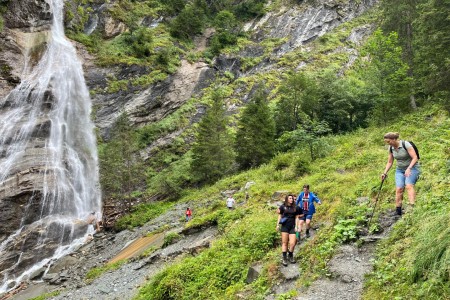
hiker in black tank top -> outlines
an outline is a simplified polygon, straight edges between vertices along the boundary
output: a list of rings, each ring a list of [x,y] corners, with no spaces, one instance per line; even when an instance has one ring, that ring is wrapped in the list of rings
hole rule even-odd
[[[303,210],[299,207],[295,205],[295,199],[293,195],[286,196],[284,204],[279,207],[278,212],[279,216],[278,217],[276,230],[280,230],[281,226],[282,248],[282,256],[283,254],[282,263],[285,266],[287,266],[288,258],[291,263],[296,263],[293,254],[294,248],[296,244],[296,230],[297,218],[303,214]]]

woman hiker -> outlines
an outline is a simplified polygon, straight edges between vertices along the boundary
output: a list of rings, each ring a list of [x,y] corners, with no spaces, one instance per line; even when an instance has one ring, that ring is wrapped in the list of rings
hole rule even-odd
[[[320,199],[312,192],[309,191],[309,185],[305,184],[303,187],[303,190],[299,195],[296,201],[296,205],[303,209],[304,214],[303,217],[299,218],[298,231],[298,235],[300,239],[303,225],[306,221],[306,237],[309,238],[310,236],[310,229],[311,225],[310,225],[314,212],[315,214],[315,210],[314,201],[320,205],[321,203]]]
[[[412,145],[407,141],[399,140],[399,133],[395,132],[389,132],[384,135],[384,142],[389,145],[388,160],[384,171],[381,176],[382,181],[386,178],[388,172],[392,166],[395,158],[397,160],[397,164],[395,174],[396,194],[395,198],[396,206],[396,215],[402,215],[402,206],[403,194],[405,187],[409,198],[409,208],[412,209],[415,203],[416,193],[414,187],[420,175],[420,167],[418,161],[418,157]]]
[[[294,195],[287,195],[285,198],[284,204],[278,208],[278,217],[276,229],[279,232],[281,224],[282,251],[282,264],[287,267],[288,261],[293,264],[296,263],[294,258],[293,253],[296,243],[296,229],[297,218],[303,214],[303,212],[301,208],[295,205],[294,199]]]

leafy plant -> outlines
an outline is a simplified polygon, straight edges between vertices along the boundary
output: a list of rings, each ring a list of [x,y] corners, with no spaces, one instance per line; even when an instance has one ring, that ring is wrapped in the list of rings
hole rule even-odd
[[[172,207],[173,203],[150,203],[146,204],[141,204],[136,206],[132,208],[131,213],[120,218],[115,225],[117,230],[122,230],[128,228],[132,228],[138,226],[140,226],[164,213]]]
[[[163,248],[168,246],[174,243],[182,238],[183,237],[179,234],[175,232],[173,232],[166,234],[164,237]]]

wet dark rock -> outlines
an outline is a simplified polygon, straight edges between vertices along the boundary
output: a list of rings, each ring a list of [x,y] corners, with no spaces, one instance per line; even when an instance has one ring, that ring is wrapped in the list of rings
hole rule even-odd
[[[43,0],[30,1],[24,0],[10,0],[8,3],[8,13],[4,15],[5,26],[11,28],[21,28],[25,29],[38,27],[47,25],[48,27],[51,23],[52,19],[52,15],[50,10],[50,6],[48,2]]]
[[[53,273],[57,273],[62,272],[77,264],[79,261],[80,260],[75,257],[71,256],[66,256],[60,259],[51,266],[48,272]]]
[[[46,269],[47,268],[42,267],[38,269],[37,270],[30,274],[29,279],[31,280],[35,280],[40,278],[44,273]]]
[[[49,273],[45,274],[42,278],[42,280],[43,280],[47,282],[56,282],[57,279],[59,279],[59,274],[57,273]]]
[[[248,270],[246,281],[247,284],[249,284],[253,282],[258,279],[261,273],[262,269],[262,265],[261,264],[258,264],[251,266]]]
[[[239,58],[233,57],[228,57],[224,55],[220,55],[215,59],[214,63],[214,67],[221,72],[229,72],[233,74],[236,78],[240,76],[241,74],[241,62]]]

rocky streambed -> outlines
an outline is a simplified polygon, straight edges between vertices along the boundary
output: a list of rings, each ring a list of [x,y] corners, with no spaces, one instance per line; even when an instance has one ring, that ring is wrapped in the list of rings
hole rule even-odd
[[[28,281],[23,283],[18,289],[0,297],[3,300],[8,299],[21,300],[30,299],[40,295],[59,291],[59,295],[49,299],[130,299],[134,297],[144,282],[152,278],[156,273],[169,264],[176,258],[185,255],[194,255],[203,249],[209,247],[209,243],[217,234],[217,228],[212,227],[201,230],[195,230],[183,231],[183,217],[185,205],[179,205],[163,215],[133,231],[127,230],[117,233],[100,232],[96,234],[82,246],[73,253],[58,260],[49,267],[40,269],[30,275]],[[160,234],[163,236],[170,233],[177,233],[180,238],[173,244],[163,247],[163,238],[155,239],[154,243],[145,245],[145,249],[140,249],[139,254],[149,248],[151,253],[131,258],[117,269],[104,272],[98,277],[93,280],[87,280],[86,275],[90,270],[104,266],[113,259],[134,241],[166,225],[166,219],[172,220],[171,228]]]

